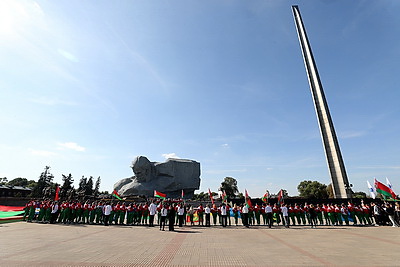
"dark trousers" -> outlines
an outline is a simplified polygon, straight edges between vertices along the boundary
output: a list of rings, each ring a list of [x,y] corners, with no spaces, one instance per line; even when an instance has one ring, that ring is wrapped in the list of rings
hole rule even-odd
[[[54,212],[56,213],[51,213],[51,216],[50,223],[55,223],[55,221],[56,221],[58,216],[58,212]]]
[[[154,227],[154,215],[149,215],[149,227]]]
[[[184,215],[178,215],[179,227],[182,227],[184,222]]]
[[[205,226],[208,226],[209,228],[210,224],[210,213],[206,213],[205,216]]]
[[[267,214],[266,212],[267,220],[269,228],[271,228],[273,221],[273,216],[272,212],[268,212]]]
[[[222,216],[221,220],[222,218],[222,226],[225,227],[227,226],[227,215],[222,215],[221,218]]]
[[[161,216],[160,225],[160,231],[161,229],[164,230],[166,221],[166,216]]]
[[[109,219],[110,215],[104,215],[104,225],[107,226],[109,225]]]
[[[170,217],[169,220],[169,231],[174,231],[175,218],[174,217]]]
[[[243,218],[243,225],[247,227],[249,226],[248,219],[248,213],[242,213],[241,215]]]

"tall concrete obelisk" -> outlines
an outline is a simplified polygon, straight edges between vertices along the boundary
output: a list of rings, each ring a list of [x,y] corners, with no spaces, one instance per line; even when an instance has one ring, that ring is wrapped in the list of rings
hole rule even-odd
[[[311,91],[319,124],[327,161],[331,177],[332,185],[335,198],[351,198],[351,191],[346,172],[339,145],[324,93],[318,72],[312,52],[301,16],[298,6],[292,6],[293,13],[297,31],[302,51],[304,62],[307,73]]]

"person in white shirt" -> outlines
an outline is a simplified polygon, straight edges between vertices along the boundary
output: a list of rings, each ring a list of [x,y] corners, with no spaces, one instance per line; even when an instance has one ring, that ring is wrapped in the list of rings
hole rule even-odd
[[[267,203],[265,209],[265,211],[267,219],[268,226],[270,229],[273,223],[273,210],[269,203]]]
[[[243,219],[243,225],[248,228],[249,228],[248,219],[248,214],[249,210],[246,204],[244,204],[241,210],[242,215]]]
[[[149,227],[154,227],[154,217],[157,211],[157,207],[154,202],[154,200],[149,206],[148,208],[149,212]]]
[[[161,209],[160,216],[161,214],[160,226],[160,230],[164,231],[166,220],[168,213],[168,209],[166,205],[164,205]]]
[[[108,224],[110,215],[112,211],[112,205],[111,207],[110,202],[107,202],[103,207],[104,223],[105,227],[106,226],[110,225]]]
[[[289,228],[289,218],[288,209],[286,204],[282,204],[281,209],[282,215],[284,219],[284,224],[286,228]]]
[[[225,227],[227,226],[227,208],[225,204],[226,203],[223,203],[220,209],[221,211],[221,218],[222,226]]]
[[[57,201],[55,201],[53,205],[51,207],[52,211],[51,209],[51,216],[50,223],[55,223],[56,220],[59,212],[59,206]]]
[[[182,227],[184,222],[184,216],[185,210],[183,204],[179,204],[177,208],[178,219],[179,223],[179,227]]]
[[[207,205],[205,209],[205,225],[206,227],[210,227],[210,216],[211,210],[209,205],[207,203]]]

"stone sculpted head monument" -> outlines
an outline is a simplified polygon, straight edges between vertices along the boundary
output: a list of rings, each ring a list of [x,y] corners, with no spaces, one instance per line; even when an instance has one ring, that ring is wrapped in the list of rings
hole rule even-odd
[[[167,194],[167,197],[175,198],[181,196],[182,189],[186,197],[191,198],[193,195],[195,190],[199,189],[200,183],[200,163],[193,160],[179,159],[169,159],[165,162],[150,162],[145,156],[138,156],[132,161],[132,165],[131,167],[135,175],[133,177],[125,178],[119,181],[114,185],[114,189],[122,196],[142,195],[150,197],[154,195],[154,190]]]

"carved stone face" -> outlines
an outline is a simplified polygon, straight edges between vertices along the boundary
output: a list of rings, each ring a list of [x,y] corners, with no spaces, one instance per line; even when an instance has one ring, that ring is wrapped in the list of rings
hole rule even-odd
[[[150,180],[151,178],[151,167],[152,167],[151,163],[146,157],[140,156],[139,156],[133,161],[132,162],[132,168],[138,182],[146,182]]]

